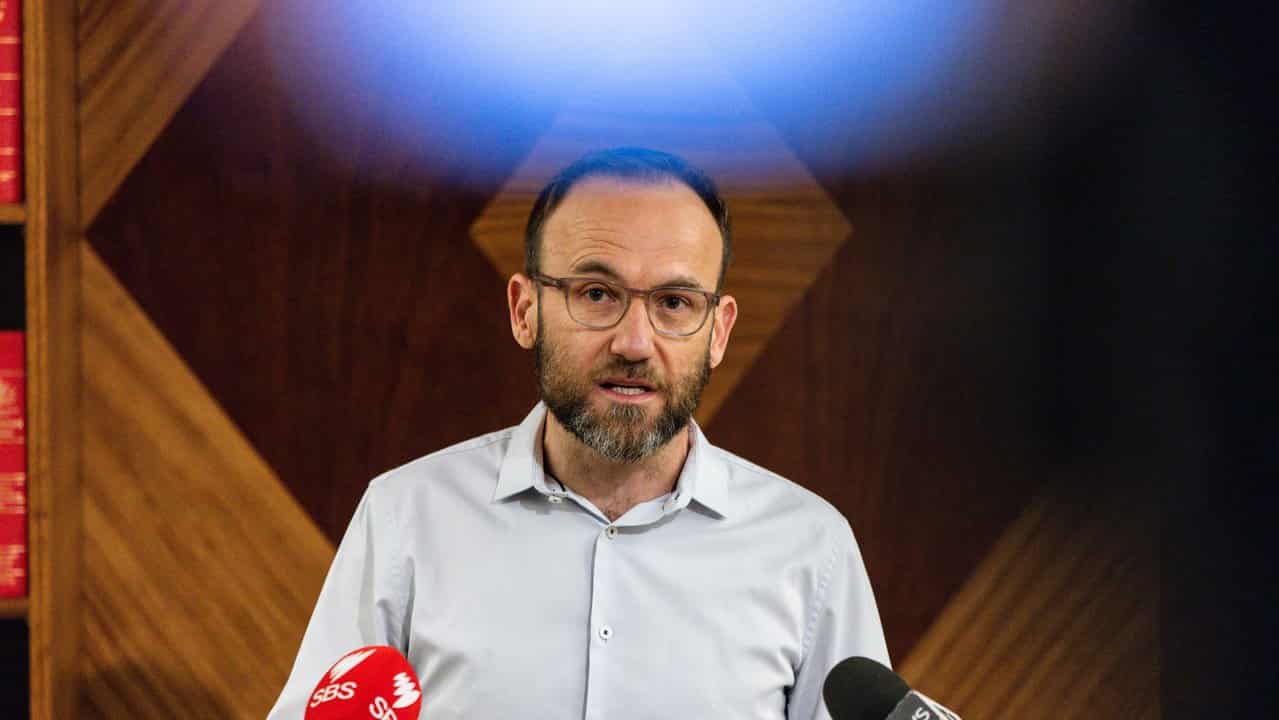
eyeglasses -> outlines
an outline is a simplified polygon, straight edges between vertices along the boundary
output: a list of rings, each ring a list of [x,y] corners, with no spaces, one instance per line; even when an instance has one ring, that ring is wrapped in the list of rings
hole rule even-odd
[[[650,323],[655,331],[662,335],[680,337],[694,334],[702,328],[711,310],[721,300],[718,294],[694,288],[676,286],[658,287],[646,290],[629,288],[595,278],[583,277],[567,277],[557,278],[535,273],[531,278],[541,284],[559,289],[564,294],[568,315],[581,325],[594,329],[607,329],[616,326],[626,314],[634,297],[644,297]]]

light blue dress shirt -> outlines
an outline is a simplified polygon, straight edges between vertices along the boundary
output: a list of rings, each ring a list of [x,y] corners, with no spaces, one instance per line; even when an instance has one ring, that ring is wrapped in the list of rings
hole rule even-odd
[[[540,456],[545,407],[539,404],[519,426],[466,441],[393,470],[371,481],[336,552],[289,679],[269,719],[300,719],[320,676],[343,654],[362,645],[387,644],[402,649],[421,677],[423,720],[826,719],[820,690],[830,667],[847,656],[864,655],[888,665],[887,649],[872,591],[857,544],[845,518],[820,496],[710,444],[693,424],[689,453],[673,493],[636,506],[612,523],[593,505],[545,474]]]

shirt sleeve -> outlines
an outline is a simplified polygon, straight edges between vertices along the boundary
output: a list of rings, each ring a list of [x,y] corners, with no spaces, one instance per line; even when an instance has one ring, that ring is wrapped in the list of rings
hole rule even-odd
[[[407,593],[403,587],[406,570],[391,540],[397,536],[396,515],[391,504],[380,495],[378,484],[374,481],[363,496],[340,543],[323,585],[289,677],[275,705],[268,715],[268,720],[302,720],[311,694],[323,674],[345,653],[366,645],[389,645],[405,652],[404,619]]]
[[[818,591],[817,609],[806,635],[805,651],[787,705],[787,720],[830,720],[830,715],[822,698],[822,690],[827,674],[839,661],[852,656],[867,657],[891,667],[879,615],[862,557],[850,527],[841,519],[835,537],[831,560]]]

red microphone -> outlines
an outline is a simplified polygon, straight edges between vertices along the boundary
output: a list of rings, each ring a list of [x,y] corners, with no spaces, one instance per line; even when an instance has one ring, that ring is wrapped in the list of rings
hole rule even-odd
[[[313,692],[304,716],[305,720],[418,720],[421,706],[421,689],[414,669],[397,649],[383,645],[362,647],[344,655],[323,676]]]

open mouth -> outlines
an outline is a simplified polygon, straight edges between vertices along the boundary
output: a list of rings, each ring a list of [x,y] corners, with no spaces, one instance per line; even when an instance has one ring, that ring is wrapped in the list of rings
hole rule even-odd
[[[639,396],[652,392],[654,388],[650,385],[642,381],[623,379],[614,379],[610,378],[599,382],[598,385],[605,390],[609,392],[625,396]]]

